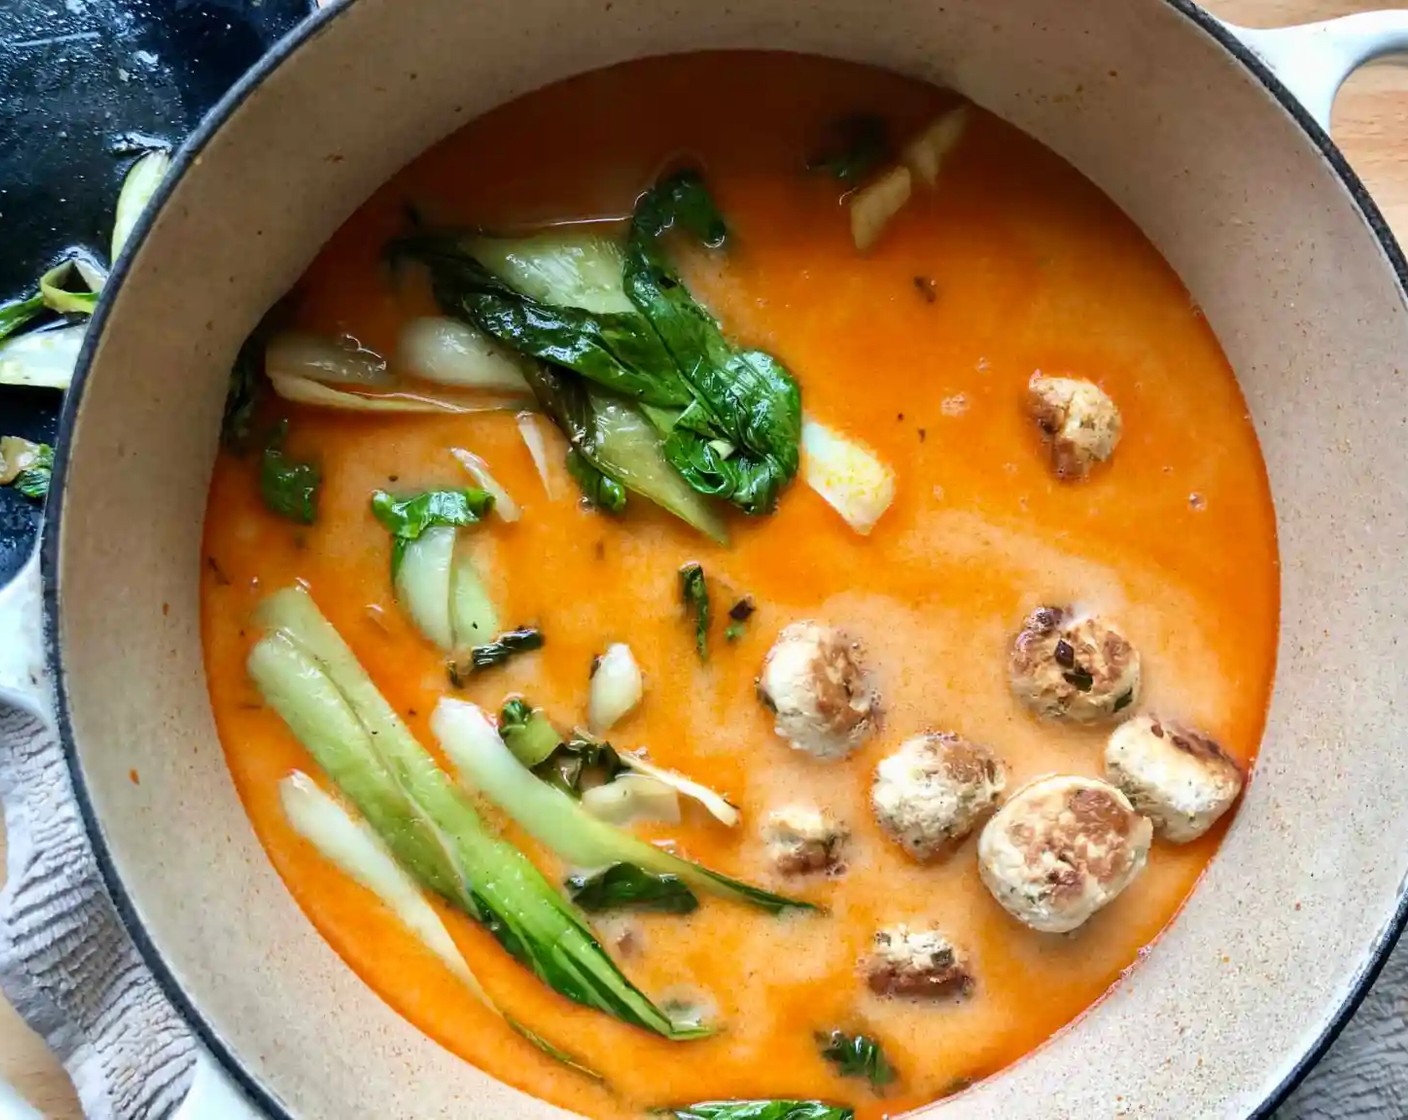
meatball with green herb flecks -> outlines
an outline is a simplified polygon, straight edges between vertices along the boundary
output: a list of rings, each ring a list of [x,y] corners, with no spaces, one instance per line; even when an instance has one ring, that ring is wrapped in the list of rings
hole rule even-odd
[[[1240,766],[1213,740],[1184,726],[1143,715],[1120,726],[1111,735],[1104,754],[1106,776],[1126,794],[1136,809],[1151,819],[1157,831],[1172,843],[1185,843],[1201,836],[1227,811],[1242,789],[1243,775]]]
[[[1116,629],[1097,615],[1074,613],[1066,607],[1043,606],[1030,613],[1013,642],[1009,660],[1009,678],[1014,695],[1040,716],[1086,724],[1111,719],[1138,703],[1141,681],[1139,651]]]
[[[871,790],[872,807],[881,826],[915,858],[924,861],[935,859],[973,831],[993,809],[1007,781],[1004,767],[987,748],[952,733],[927,733],[910,738],[878,764]]]
[[[776,733],[797,749],[819,759],[835,760],[847,756],[872,734],[880,720],[880,699],[863,661],[859,643],[841,630],[812,621],[801,621],[785,627],[766,656],[757,683],[758,698],[774,713]]]
[[[933,927],[914,928],[901,924],[880,930],[875,936],[872,950],[862,965],[867,984],[875,994],[883,996],[938,998],[965,995],[971,992],[974,980],[965,958],[941,931]]]
[[[1092,382],[1082,379],[1046,376],[1038,372],[1031,378],[1028,388],[1028,406],[1030,413],[1049,440],[1052,469],[1063,480],[1085,479],[1095,465],[1110,459],[1120,438],[1122,425],[1119,411],[1110,397]]]

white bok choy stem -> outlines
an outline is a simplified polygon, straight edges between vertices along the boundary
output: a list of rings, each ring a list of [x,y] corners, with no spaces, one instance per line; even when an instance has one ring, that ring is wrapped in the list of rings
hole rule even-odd
[[[485,1005],[499,1012],[463,957],[445,925],[410,875],[399,865],[367,822],[355,819],[336,799],[321,789],[307,774],[295,770],[278,783],[281,803],[287,822],[327,860],[378,898],[422,944],[456,974]]]
[[[86,323],[78,323],[67,327],[34,331],[13,336],[0,343],[0,384],[68,390],[86,331]]]
[[[431,730],[458,771],[461,782],[490,800],[537,840],[574,865],[594,870],[625,862],[656,873],[677,875],[693,888],[778,913],[789,908],[818,909],[812,904],[768,892],[674,855],[591,816],[579,802],[540,779],[516,759],[484,712],[473,704],[443,696],[431,716]]]
[[[936,183],[944,161],[961,139],[967,127],[969,115],[968,107],[963,105],[941,114],[906,144],[901,154],[902,160],[926,186],[933,187]]]
[[[468,324],[443,316],[414,318],[401,330],[395,353],[398,370],[430,382],[472,389],[518,392],[526,395],[531,391],[520,366],[524,359],[485,333]]]
[[[525,401],[521,398],[452,399],[416,393],[391,392],[374,395],[363,395],[336,389],[307,377],[282,374],[270,374],[268,379],[276,394],[291,402],[346,411],[415,414],[435,413],[466,414],[523,409]]]
[[[420,631],[440,649],[448,651],[456,647],[451,618],[451,576],[458,530],[451,526],[434,526],[424,531],[417,539],[407,542],[393,581],[397,599]]]
[[[546,444],[536,416],[531,411],[522,411],[517,414],[516,420],[522,438],[528,449],[534,465],[542,481],[546,495],[551,501],[556,499],[556,490],[548,467]]]
[[[620,752],[618,756],[621,762],[632,770],[655,779],[669,786],[684,796],[696,801],[721,823],[730,827],[737,826],[741,819],[740,810],[719,793],[675,771],[660,767],[635,754]]]
[[[643,694],[643,676],[629,646],[624,643],[613,643],[597,661],[592,670],[589,686],[588,727],[593,734],[599,735],[607,731],[639,704]]]
[[[324,383],[377,388],[389,387],[395,382],[383,357],[347,335],[336,338],[308,331],[286,330],[274,335],[266,345],[264,355],[266,371],[270,377],[302,378]]]
[[[681,819],[678,795],[672,787],[653,778],[640,774],[621,774],[608,783],[582,790],[581,807],[595,818],[611,825],[624,826],[641,821],[653,821],[677,825]]]
[[[483,458],[463,448],[451,448],[451,454],[474,479],[478,486],[494,497],[494,511],[506,522],[517,522],[521,516],[521,509],[504,488],[491,473],[487,464]]]
[[[801,436],[801,478],[815,491],[859,534],[867,536],[894,499],[894,473],[864,444],[850,438],[804,415]]]

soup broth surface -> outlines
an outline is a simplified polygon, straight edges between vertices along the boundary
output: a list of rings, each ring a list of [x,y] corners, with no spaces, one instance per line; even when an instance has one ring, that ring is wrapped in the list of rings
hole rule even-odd
[[[1007,682],[1007,646],[1025,614],[1040,603],[1077,603],[1115,619],[1143,655],[1145,691],[1139,707],[1201,727],[1250,765],[1264,724],[1277,634],[1277,558],[1269,488],[1246,407],[1212,332],[1173,272],[1130,221],[1077,172],[1011,126],[975,108],[934,189],[918,189],[870,253],[856,252],[839,183],[804,166],[830,121],[862,111],[881,114],[901,139],[958,102],[952,94],[874,69],[788,54],[715,53],[637,61],[537,91],[470,123],[400,173],[361,208],[315,259],[289,302],[297,324],[391,355],[406,320],[439,312],[417,270],[389,271],[382,249],[405,228],[408,202],[427,222],[503,230],[623,216],[663,169],[697,164],[731,229],[726,250],[684,256],[686,282],[734,340],[774,353],[799,381],[806,413],[866,444],[895,472],[896,499],[868,537],[859,535],[798,478],[770,517],[730,516],[731,544],[722,547],[639,499],[618,519],[584,508],[563,466],[564,441],[543,418],[553,495],[538,477],[513,415],[370,417],[278,404],[290,421],[290,453],[318,460],[323,478],[317,523],[300,528],[263,508],[255,458],[222,454],[211,485],[201,603],[211,699],[231,770],[256,831],[294,897],[337,952],[392,1006],[454,1053],[513,1086],[593,1118],[633,1118],[654,1107],[715,1098],[814,1098],[848,1104],[870,1120],[936,1100],[1019,1059],[1099,999],[1169,922],[1213,854],[1226,823],[1187,846],[1156,840],[1145,873],[1073,936],[1036,934],[1007,915],[979,882],[973,836],[945,860],[919,865],[880,831],[867,800],[875,763],[920,730],[952,730],[991,747],[1010,767],[1008,790],[1050,771],[1099,776],[1105,734],[1036,719],[1014,701]],[[638,829],[721,871],[825,904],[826,915],[778,917],[710,897],[691,915],[608,917],[595,926],[624,971],[657,1001],[701,998],[722,1029],[709,1040],[673,1044],[566,1001],[511,961],[481,927],[436,901],[457,944],[500,1006],[580,1054],[607,1078],[600,1086],[542,1055],[492,1015],[368,893],[321,858],[284,820],[276,784],[292,770],[319,771],[245,674],[255,607],[270,590],[301,581],[423,744],[435,751],[427,717],[451,687],[440,655],[397,607],[388,575],[390,538],[369,512],[370,493],[472,485],[449,448],[474,450],[524,510],[516,524],[491,517],[468,533],[504,624],[540,626],[546,647],[471,678],[458,694],[495,712],[507,694],[522,692],[565,727],[585,722],[589,665],[611,642],[628,642],[646,676],[644,701],[609,737],[728,794],[744,815],[732,830],[688,804],[681,824]],[[841,626],[859,638],[884,694],[884,728],[849,759],[823,764],[788,748],[754,695],[761,661],[782,626],[803,618]],[[1125,433],[1113,459],[1082,483],[1058,481],[1024,400],[1033,371],[1091,378],[1119,404]],[[924,1003],[870,995],[857,969],[879,927],[936,923],[970,957],[976,981],[970,997]],[[843,874],[789,882],[771,866],[759,829],[769,811],[793,803],[828,805],[852,830]],[[732,642],[717,621],[704,664],[679,601],[678,568],[689,560],[705,567],[717,617],[746,594],[758,608]],[[821,1060],[814,1034],[835,1028],[878,1037],[900,1078],[883,1097]],[[487,807],[485,812],[553,878],[567,869]]]

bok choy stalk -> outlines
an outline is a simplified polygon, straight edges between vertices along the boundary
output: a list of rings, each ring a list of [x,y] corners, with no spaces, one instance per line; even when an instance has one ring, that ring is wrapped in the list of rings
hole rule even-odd
[[[117,202],[111,242],[111,261],[116,262],[127,242],[137,222],[171,165],[171,154],[164,149],[150,149],[138,158],[126,174]]]
[[[391,572],[398,601],[422,633],[440,648],[447,651],[478,646],[491,640],[499,625],[496,611],[466,549],[460,545],[458,529],[479,523],[493,506],[493,498],[487,491],[468,488],[428,491],[401,499],[378,489],[371,498],[372,513],[392,535]]]
[[[422,894],[414,879],[400,866],[374,830],[364,821],[355,819],[335,798],[322,790],[310,777],[296,770],[279,782],[281,803],[290,825],[342,872],[371,892],[457,977],[484,1006],[540,1050],[589,1077],[600,1081],[602,1075],[501,1011],[471,969],[438,914]]]
[[[465,784],[487,797],[528,833],[572,863],[585,868],[603,868],[618,863],[628,863],[658,874],[675,874],[693,888],[778,913],[790,908],[818,909],[810,903],[774,894],[690,862],[590,816],[577,801],[539,778],[516,759],[485,714],[475,704],[443,697],[432,714],[431,728]]]
[[[676,1041],[701,1037],[709,1031],[697,1023],[676,1023],[624,977],[596,940],[579,911],[568,903],[521,852],[489,831],[465,795],[413,737],[309,595],[300,588],[289,588],[266,599],[257,615],[266,632],[251,651],[247,668],[262,694],[345,797],[353,803],[400,862],[415,877],[484,925],[510,954],[561,995]]]
[[[587,503],[608,513],[617,514],[624,512],[627,502],[627,492],[619,482],[607,476],[595,466],[575,447],[570,447],[566,457],[567,471],[577,483]]]
[[[832,1105],[817,1101],[777,1100],[732,1100],[706,1102],[657,1110],[678,1120],[854,1120],[854,1112],[850,1107]]]
[[[526,373],[539,403],[565,435],[580,458],[612,482],[653,502],[718,542],[727,543],[727,531],[715,507],[674,470],[663,451],[663,440],[641,411],[624,400],[551,366],[537,365]]]

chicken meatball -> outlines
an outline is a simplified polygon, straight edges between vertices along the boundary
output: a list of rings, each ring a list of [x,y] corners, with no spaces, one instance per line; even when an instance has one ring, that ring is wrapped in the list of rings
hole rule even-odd
[[[1124,794],[1103,780],[1078,776],[1052,776],[1026,784],[989,820],[980,837],[978,849],[980,876],[991,893],[1011,915],[1040,932],[1063,933],[1074,930],[1121,893],[1144,868],[1152,834],[1151,822],[1136,813]]]
[[[1096,615],[1076,615],[1068,608],[1045,606],[1031,612],[1013,642],[1009,663],[1010,682],[1015,695],[1039,715],[1084,723],[1110,719],[1137,702],[1141,683],[1140,658],[1138,652],[1120,632]]]
[[[854,751],[874,730],[880,718],[879,698],[862,663],[859,644],[840,630],[805,620],[785,626],[765,658],[757,687],[760,699],[775,715],[775,732],[796,748],[821,759],[839,759]]]
[[[782,874],[794,875],[836,870],[840,865],[841,851],[850,833],[828,810],[795,804],[769,814],[764,830],[764,836],[772,862]]]
[[[1204,834],[1229,808],[1243,787],[1243,776],[1239,765],[1216,742],[1190,729],[1143,715],[1120,726],[1111,734],[1104,756],[1106,774],[1140,812],[1149,817],[1162,836],[1175,843],[1186,843]]]
[[[1072,480],[1085,478],[1096,464],[1109,460],[1121,436],[1121,417],[1115,404],[1105,392],[1088,380],[1046,376],[1037,371],[1030,380],[1028,387],[1028,407],[1032,416],[1049,439],[1052,467],[1059,478]]]
[[[937,998],[969,994],[974,982],[966,961],[944,934],[935,927],[912,928],[901,924],[881,930],[875,934],[873,950],[862,964],[868,986],[876,995]]]
[[[933,859],[974,830],[993,808],[1006,783],[1005,769],[987,748],[951,733],[927,733],[910,738],[878,764],[870,797],[879,824],[914,857],[922,861]]]

